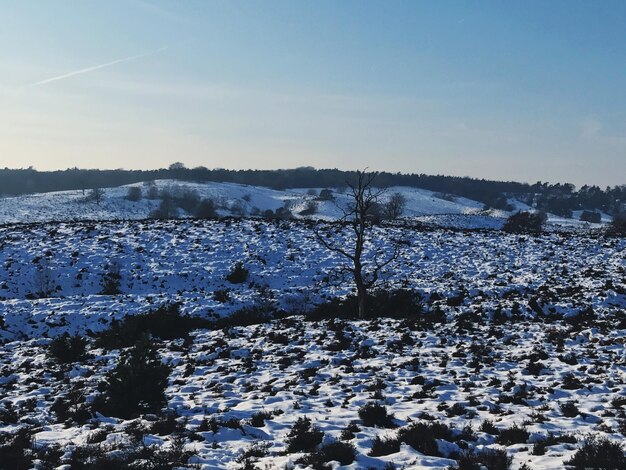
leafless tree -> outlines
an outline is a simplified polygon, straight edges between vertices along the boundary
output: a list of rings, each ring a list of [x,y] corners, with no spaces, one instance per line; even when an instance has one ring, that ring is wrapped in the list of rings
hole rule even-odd
[[[395,220],[402,216],[406,206],[406,198],[400,193],[396,192],[390,196],[389,200],[384,204],[384,213],[385,217],[389,220]]]
[[[96,203],[99,206],[104,197],[104,190],[101,188],[93,188],[90,192],[87,197],[87,199]]]
[[[377,189],[372,186],[378,173],[365,171],[356,171],[356,181],[348,183],[350,202],[343,210],[342,222],[347,222],[353,232],[351,240],[347,245],[338,240],[334,240],[326,234],[322,234],[319,230],[315,231],[318,240],[324,247],[345,257],[348,261],[347,269],[353,277],[357,291],[358,313],[360,318],[365,318],[368,292],[378,282],[383,269],[398,258],[401,252],[402,242],[394,240],[391,252],[373,254],[373,259],[366,264],[364,258],[367,242],[372,238],[372,228],[376,218],[375,214],[380,206],[379,200],[385,189]]]

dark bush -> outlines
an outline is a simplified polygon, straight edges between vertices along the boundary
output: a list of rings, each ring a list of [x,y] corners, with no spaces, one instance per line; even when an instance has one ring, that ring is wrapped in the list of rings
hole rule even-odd
[[[199,202],[195,210],[194,215],[197,218],[204,219],[208,219],[217,218],[218,215],[214,201],[211,199],[204,199]]]
[[[134,186],[132,186],[128,188],[126,198],[127,200],[135,202],[140,201],[142,198],[142,191],[140,187]]]
[[[121,321],[113,320],[109,329],[98,334],[96,338],[96,346],[108,349],[115,349],[128,347],[134,344],[145,334],[165,340],[170,340],[187,337],[191,331],[201,328],[207,328],[214,325],[203,318],[180,315],[179,304],[171,304],[160,307],[145,314],[127,315]]]
[[[48,350],[49,355],[55,360],[60,363],[69,363],[82,361],[86,355],[86,350],[87,340],[77,335],[71,336],[67,333],[53,339],[50,344]]]
[[[420,296],[417,292],[405,289],[399,289],[390,291],[379,289],[372,292],[368,295],[367,314],[370,318],[385,317],[407,319],[420,319],[422,315],[423,309]],[[349,319],[358,317],[358,305],[356,296],[349,296],[344,299],[333,299],[328,302],[316,306],[308,317],[315,320],[342,318]]]
[[[287,436],[287,453],[304,452],[312,452],[322,441],[324,434],[316,425],[312,425],[310,419],[306,417],[300,417],[294,424]]]
[[[249,276],[249,270],[245,268],[242,262],[237,262],[232,268],[230,272],[226,276],[226,280],[233,284],[240,284],[246,282]]]
[[[430,423],[413,423],[407,427],[401,428],[398,432],[398,439],[403,442],[412,447],[416,450],[426,455],[438,456],[441,455],[438,449],[436,439],[440,439],[449,441],[453,440],[452,432],[449,427],[444,424],[434,422]]]
[[[614,236],[626,236],[626,212],[622,212],[615,215],[609,226],[607,230],[607,234]]]
[[[335,461],[342,465],[348,465],[354,462],[356,455],[356,449],[352,444],[339,441],[334,441],[323,445],[315,451],[301,460],[303,464],[311,467],[315,470],[322,470],[331,469],[326,463]]]
[[[526,443],[529,437],[529,433],[525,427],[520,427],[515,424],[509,428],[502,429],[497,437],[496,442],[503,445],[510,445],[522,443]]]
[[[626,468],[626,460],[625,451],[622,443],[616,441],[612,441],[605,437],[592,436],[586,438],[582,445],[574,455],[571,460],[565,462],[565,465],[569,465],[579,469],[607,469],[616,470]]]
[[[601,214],[597,212],[586,210],[582,212],[580,216],[580,220],[583,221],[591,223],[600,223],[601,221]]]
[[[512,233],[540,233],[546,220],[546,214],[539,212],[535,213],[527,212],[518,212],[518,213],[511,215],[507,220],[503,227],[503,230]]]
[[[507,454],[506,450],[496,449],[489,449],[479,452],[473,452],[467,451],[462,453],[457,459],[457,467],[450,467],[459,470],[482,470],[486,468],[489,470],[507,470],[511,468],[513,458]]]
[[[398,438],[394,437],[389,437],[381,438],[380,436],[376,436],[372,442],[371,450],[369,451],[368,455],[373,457],[384,456],[392,454],[400,451],[401,442]]]
[[[121,269],[118,263],[113,262],[106,266],[106,270],[103,275],[101,281],[101,285],[102,289],[100,293],[102,295],[119,295],[121,292]]]
[[[370,427],[376,427],[393,428],[397,427],[394,422],[394,415],[388,413],[387,409],[384,405],[374,402],[369,402],[363,406],[358,410],[358,414],[364,425]]]
[[[106,377],[106,386],[100,408],[103,414],[123,418],[131,418],[143,413],[152,413],[159,412],[166,402],[165,391],[168,381],[170,368],[161,362],[156,349],[146,335],[139,340],[135,346],[125,351],[121,355],[117,365]]]
[[[157,209],[150,213],[150,218],[157,219],[170,219],[178,217],[178,211],[175,202],[167,194],[161,201]]]
[[[251,426],[256,427],[263,427],[265,424],[265,420],[269,420],[273,417],[272,413],[264,411],[260,411],[252,414],[250,422]]]

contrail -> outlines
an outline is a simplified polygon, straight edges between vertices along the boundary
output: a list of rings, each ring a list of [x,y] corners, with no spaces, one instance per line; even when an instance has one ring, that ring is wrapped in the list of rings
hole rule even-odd
[[[42,85],[67,78],[112,66],[116,64],[130,61],[153,55],[163,51],[169,48],[169,46],[165,46],[158,49],[144,53],[123,58],[86,68],[70,72],[49,78],[27,85],[27,87],[33,87]]]

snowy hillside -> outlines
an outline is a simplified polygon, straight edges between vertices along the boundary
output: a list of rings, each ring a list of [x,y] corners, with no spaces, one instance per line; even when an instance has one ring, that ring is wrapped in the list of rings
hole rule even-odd
[[[129,187],[106,188],[100,205],[93,201],[86,201],[88,194],[81,191],[65,191],[14,197],[0,198],[0,224],[5,223],[37,222],[67,220],[94,220],[143,219],[149,217],[150,213],[158,207],[159,200],[146,198],[148,187],[142,184],[132,185],[142,189],[144,196],[140,201],[132,202],[126,199]],[[335,201],[319,201],[315,195],[306,194],[313,191],[318,195],[321,188],[279,191],[266,188],[227,183],[194,183],[165,180],[155,181],[155,187],[159,190],[177,191],[181,188],[196,191],[201,198],[209,198],[217,202],[222,215],[233,215],[233,204],[238,205],[237,211],[242,209],[245,216],[270,209],[274,211],[287,203],[295,216],[306,207],[306,202],[313,201],[317,203],[318,208],[316,216],[320,218],[338,218],[341,214],[340,208],[349,201],[345,193],[334,193]],[[482,204],[465,198],[443,199],[430,191],[414,188],[394,187],[388,189],[387,194],[400,193],[407,199],[405,217],[442,214],[473,214],[481,211]],[[188,215],[181,211],[181,216]]]
[[[374,319],[309,318],[316,306],[350,293],[353,284],[339,275],[343,260],[320,245],[306,221],[211,220],[205,221],[90,222],[9,226],[0,228],[0,340],[0,458],[22,452],[19,429],[38,443],[18,455],[56,468],[61,462],[76,468],[116,468],[123,462],[178,462],[169,466],[137,468],[187,468],[190,463],[204,470],[258,468],[324,468],[333,459],[349,470],[403,468],[453,469],[463,459],[489,463],[489,469],[557,469],[576,455],[590,433],[607,443],[623,441],[626,430],[624,332],[626,239],[598,239],[594,235],[559,233],[530,237],[493,232],[419,231],[412,228],[376,228],[366,259],[397,238],[407,243],[400,259],[383,274],[385,290],[408,289],[417,296],[413,302],[383,301]],[[137,336],[164,321],[147,316],[140,331],[118,325],[173,303],[202,323],[184,330],[184,317],[173,317],[168,328],[154,329],[152,343],[168,372],[162,411],[125,417],[107,412],[102,402],[112,373],[132,353]],[[87,353],[60,363],[51,346],[64,332],[81,334]],[[349,245],[350,231],[328,225],[325,232]],[[230,278],[238,261],[248,271],[242,279]],[[272,321],[262,319],[278,311],[292,316]],[[268,201],[283,201],[265,192]]]

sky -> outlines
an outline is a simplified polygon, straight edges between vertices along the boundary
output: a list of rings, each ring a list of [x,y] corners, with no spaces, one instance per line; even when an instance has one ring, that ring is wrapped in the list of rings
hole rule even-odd
[[[266,169],[305,166],[467,176],[501,180],[565,182],[604,185],[626,184],[626,1],[565,0],[509,2],[493,1],[301,0],[226,1],[92,0],[0,0],[0,167],[34,167],[40,170],[80,168],[161,168],[179,160],[189,167]]]

